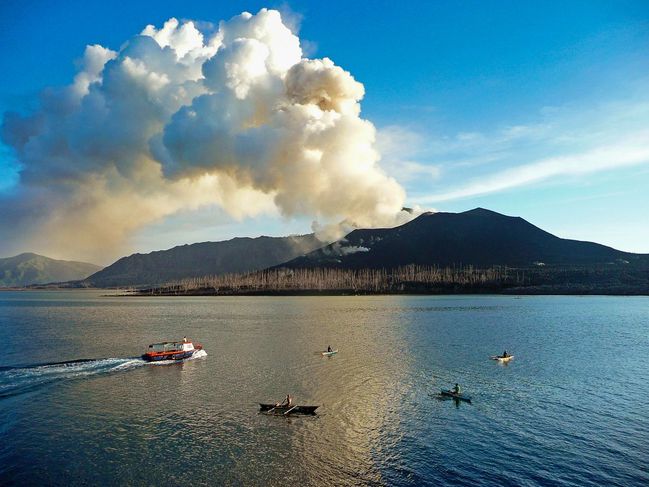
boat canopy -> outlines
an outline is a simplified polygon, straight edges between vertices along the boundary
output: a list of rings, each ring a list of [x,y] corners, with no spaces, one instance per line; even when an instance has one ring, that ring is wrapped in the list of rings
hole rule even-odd
[[[149,345],[149,351],[156,352],[166,352],[183,351],[187,351],[194,350],[194,345],[190,342],[184,342],[165,342],[157,343]]]

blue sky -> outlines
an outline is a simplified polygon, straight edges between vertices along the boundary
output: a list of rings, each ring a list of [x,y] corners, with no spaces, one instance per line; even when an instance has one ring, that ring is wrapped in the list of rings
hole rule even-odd
[[[649,126],[649,3],[645,1],[585,2],[304,2],[135,2],[116,7],[93,1],[46,2],[5,0],[0,6],[0,111],[33,111],[42,88],[70,84],[76,72],[74,60],[82,56],[86,44],[98,44],[115,50],[149,23],[159,27],[170,17],[218,23],[244,11],[256,12],[262,7],[279,8],[298,26],[303,48],[310,58],[329,57],[366,87],[361,114],[378,128],[383,168],[407,189],[406,204],[446,211],[461,211],[480,206],[523,218],[561,237],[595,241],[624,250],[649,253],[649,158],[646,154]],[[200,210],[185,210],[138,230],[129,241],[128,251],[147,251],[195,241],[216,240],[242,235],[305,233],[311,230],[309,217],[287,219],[263,215],[236,221],[215,207]],[[0,147],[0,193],[17,191],[19,162],[8,146]]]

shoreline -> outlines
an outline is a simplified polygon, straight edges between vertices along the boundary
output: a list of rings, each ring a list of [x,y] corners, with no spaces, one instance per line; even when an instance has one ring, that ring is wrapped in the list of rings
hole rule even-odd
[[[300,269],[276,268],[248,273],[199,276],[158,283],[106,283],[102,286],[86,281],[59,282],[0,288],[0,291],[56,291],[71,290],[102,291],[113,296],[286,296],[419,295],[569,295],[649,296],[649,268],[642,266],[631,267],[587,266],[572,266],[511,268],[498,266],[484,269],[465,266],[442,268],[411,265],[392,269],[344,269],[326,268]]]
[[[314,296],[330,297],[339,296],[484,296],[488,295],[497,296],[649,296],[649,291],[643,290],[627,290],[607,291],[599,289],[595,289],[585,292],[570,288],[558,290],[551,292],[545,289],[514,289],[501,291],[489,290],[456,291],[454,292],[446,290],[424,292],[408,291],[375,292],[367,291],[339,290],[296,290],[217,292],[206,290],[195,290],[183,292],[157,292],[143,291],[113,295],[110,296],[136,297],[204,297],[210,296],[221,297],[259,296],[272,297],[301,296],[309,297]]]

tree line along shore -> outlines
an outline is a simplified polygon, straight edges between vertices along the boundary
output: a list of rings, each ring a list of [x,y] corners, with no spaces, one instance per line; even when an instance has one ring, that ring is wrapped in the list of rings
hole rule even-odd
[[[478,268],[471,266],[461,266],[444,267],[408,265],[391,269],[289,268],[275,268],[247,273],[197,277],[177,280],[162,285],[134,290],[130,294],[142,296],[207,295],[318,295],[379,294],[464,294],[481,293],[524,294],[588,294],[649,295],[649,269],[624,267],[615,265],[535,267],[516,268],[501,266]]]

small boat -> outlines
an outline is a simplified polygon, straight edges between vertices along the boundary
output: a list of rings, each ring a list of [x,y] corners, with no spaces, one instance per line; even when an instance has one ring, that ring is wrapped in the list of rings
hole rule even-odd
[[[461,394],[454,393],[454,392],[450,390],[446,390],[442,389],[440,395],[444,397],[447,397],[452,398],[456,400],[468,402],[471,402],[471,397]]]
[[[148,350],[145,354],[142,355],[142,359],[150,362],[155,361],[172,360],[176,361],[186,359],[191,357],[203,348],[201,344],[195,344],[190,340],[182,340],[184,341],[162,342],[149,345]]]
[[[510,360],[514,358],[514,355],[507,355],[506,357],[504,356],[491,356],[490,359],[505,363],[510,361]]]
[[[329,351],[325,351],[321,352],[323,356],[331,356],[338,353],[338,351],[336,348],[335,350]]]
[[[312,406],[296,405],[288,406],[286,405],[278,406],[275,404],[269,404],[259,403],[261,413],[270,414],[285,415],[292,414],[315,415],[315,411],[320,406]]]

